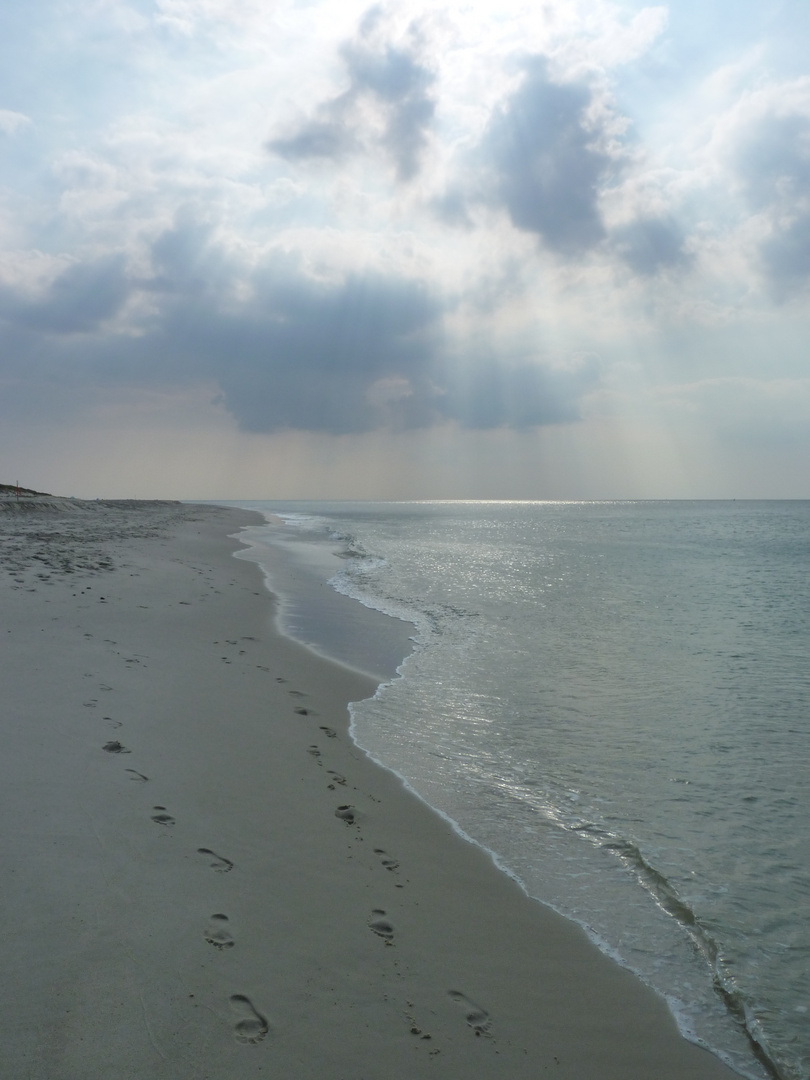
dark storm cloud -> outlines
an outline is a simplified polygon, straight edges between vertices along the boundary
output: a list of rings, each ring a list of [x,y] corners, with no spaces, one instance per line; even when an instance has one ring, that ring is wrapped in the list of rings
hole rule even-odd
[[[564,254],[580,254],[603,240],[605,233],[598,206],[599,191],[613,163],[610,157],[596,146],[598,133],[589,128],[587,112],[592,102],[592,90],[582,83],[556,83],[549,78],[547,65],[541,57],[526,62],[524,78],[512,96],[493,115],[481,147],[492,171],[492,198],[504,207],[516,228],[536,234],[549,248]]]
[[[312,116],[288,136],[271,139],[266,145],[269,150],[290,160],[317,158],[338,160],[376,144],[393,160],[399,181],[411,180],[417,173],[435,111],[435,102],[430,94],[436,77],[418,57],[419,39],[416,33],[406,44],[394,44],[386,39],[384,12],[376,5],[365,14],[355,38],[342,46],[340,53],[348,74],[349,86],[343,93],[320,105]],[[370,104],[376,111],[382,123],[382,134],[373,137],[368,130],[362,107]]]
[[[760,247],[761,264],[777,296],[783,297],[810,281],[810,118],[801,113],[784,116],[766,116],[748,129],[738,148],[735,163],[748,199],[754,211],[771,213],[773,226],[771,235]]]
[[[381,427],[416,428],[452,420],[467,428],[526,427],[578,419],[580,398],[592,387],[599,373],[590,359],[567,370],[552,370],[532,362],[477,356],[477,346],[462,360],[452,356],[442,333],[442,319],[451,303],[417,280],[369,271],[350,273],[342,279],[323,281],[308,276],[293,256],[276,256],[251,275],[252,298],[236,307],[212,303],[213,294],[191,290],[181,299],[174,301],[161,329],[160,352],[191,357],[217,380],[228,408],[246,430],[265,432],[287,429],[349,433]],[[182,248],[183,244],[162,239],[159,250]],[[194,251],[195,266],[205,265],[206,257]],[[215,252],[211,264],[221,266]]]
[[[419,381],[435,350],[441,304],[421,283],[372,273],[353,274],[338,282],[320,282],[306,276],[289,260],[278,260],[255,275],[253,300],[231,311],[192,301],[176,305],[162,333],[201,360],[221,386],[227,406],[246,430],[271,431],[286,428],[343,433],[370,430],[380,420],[366,393],[377,380],[396,375]]]
[[[634,272],[643,276],[651,276],[662,270],[687,266],[690,260],[684,249],[684,234],[677,222],[667,216],[641,219],[614,231],[611,238],[616,251]]]
[[[565,373],[513,358],[482,357],[476,344],[462,359],[450,349],[443,332],[443,317],[453,304],[419,280],[364,269],[326,280],[312,277],[294,255],[273,255],[253,270],[233,262],[207,227],[185,220],[156,239],[152,251],[153,274],[136,282],[151,298],[150,311],[138,334],[119,334],[102,326],[90,332],[126,296],[122,262],[116,258],[71,268],[68,285],[63,282],[39,303],[40,318],[20,320],[17,309],[0,311],[4,373],[20,387],[61,385],[64,408],[81,407],[83,387],[217,385],[225,406],[245,431],[270,433],[285,430],[355,433],[382,427],[412,429],[452,421],[469,428],[524,427],[577,419],[580,399],[596,378],[587,365]],[[62,300],[64,291],[81,305],[69,316]],[[101,294],[91,305],[86,296],[91,286]]]
[[[51,284],[43,295],[33,300],[7,287],[0,289],[0,316],[13,323],[41,332],[63,334],[92,332],[103,322],[116,314],[127,298],[131,288],[125,276],[123,257],[112,255],[87,263],[76,263],[64,270]]]

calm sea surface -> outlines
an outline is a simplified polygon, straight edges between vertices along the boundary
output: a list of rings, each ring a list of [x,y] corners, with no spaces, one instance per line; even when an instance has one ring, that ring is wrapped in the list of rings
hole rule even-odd
[[[374,674],[382,683],[375,698],[353,705],[353,736],[373,757],[402,775],[420,795],[484,847],[537,898],[584,924],[597,942],[667,997],[685,1034],[712,1047],[745,1076],[810,1079],[810,502],[412,503],[239,503],[283,518],[245,532],[282,603],[282,628],[315,649]]]

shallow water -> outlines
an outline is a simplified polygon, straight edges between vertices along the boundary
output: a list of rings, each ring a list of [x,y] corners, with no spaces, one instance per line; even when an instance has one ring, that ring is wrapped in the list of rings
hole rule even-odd
[[[810,756],[810,503],[242,503],[283,517],[287,524],[261,530],[272,587],[286,598],[281,617],[287,633],[383,679],[416,639],[400,675],[353,709],[353,731],[360,744],[485,847],[539,899],[584,923],[601,945],[667,996],[684,1032],[713,1048],[745,1075],[810,1078],[810,794],[806,780]],[[338,607],[348,596],[358,614],[345,634]],[[396,617],[374,621],[356,602]]]

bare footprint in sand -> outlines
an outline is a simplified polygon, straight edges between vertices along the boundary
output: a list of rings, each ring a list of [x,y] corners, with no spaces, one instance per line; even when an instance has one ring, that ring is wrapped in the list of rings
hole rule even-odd
[[[233,947],[235,942],[232,936],[226,928],[229,921],[227,916],[220,913],[211,915],[209,925],[205,931],[204,935],[205,939],[208,943],[221,950]]]
[[[332,777],[334,784],[342,785],[342,786],[346,784],[346,778],[341,774],[333,770],[327,770],[328,774]]]
[[[231,1008],[241,1017],[234,1026],[234,1033],[237,1040],[246,1044],[256,1044],[262,1041],[269,1031],[269,1022],[255,1007],[246,995],[236,994],[230,997]]]
[[[334,730],[329,727],[325,726],[320,726],[320,730],[324,732],[328,738],[336,738],[337,734]]]
[[[170,814],[163,812],[167,809],[162,806],[154,806],[153,809],[160,812],[152,815],[151,820],[158,824],[169,827],[175,825],[175,820]]]
[[[197,852],[202,855],[206,856],[212,860],[209,865],[217,872],[224,873],[230,872],[235,864],[228,859],[219,855],[208,848],[198,848]]]
[[[384,918],[386,912],[381,909],[374,909],[371,914],[368,924],[369,928],[388,943],[392,942],[394,934],[394,929],[391,923]]]
[[[399,865],[398,861],[392,858],[382,849],[374,849],[374,853],[380,857],[381,864],[388,870],[393,872],[398,869]]]
[[[136,770],[127,767],[126,772],[131,773],[130,779],[141,783],[146,782],[150,779]]]
[[[103,750],[109,753],[114,754],[130,753],[131,751],[125,747],[117,740],[113,740],[108,742],[103,746]]]
[[[459,991],[451,990],[448,995],[459,1004],[465,1011],[467,1024],[472,1028],[476,1036],[487,1035],[491,1025],[491,1021],[488,1012],[477,1005],[465,995]]]
[[[335,811],[335,816],[345,821],[347,825],[351,825],[355,823],[357,813],[356,808],[348,804],[339,806]]]

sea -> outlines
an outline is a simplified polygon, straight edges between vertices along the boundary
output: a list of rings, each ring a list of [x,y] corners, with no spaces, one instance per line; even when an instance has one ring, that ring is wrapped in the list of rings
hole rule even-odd
[[[599,947],[664,995],[685,1037],[712,1049],[745,1078],[810,1080],[810,501],[405,502],[240,501],[268,520],[239,534],[278,598],[281,630],[320,654],[369,673],[379,684],[375,696],[351,705],[351,732],[359,745],[480,846],[533,897],[581,924]]]

